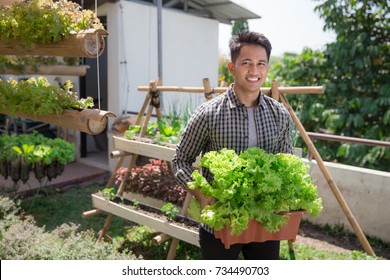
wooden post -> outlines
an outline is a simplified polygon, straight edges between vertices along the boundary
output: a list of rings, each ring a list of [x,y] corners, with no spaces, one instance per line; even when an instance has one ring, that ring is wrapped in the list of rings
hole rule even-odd
[[[147,104],[147,101],[150,101],[147,113],[145,117],[140,135],[140,137],[145,137],[146,131],[153,109],[156,108],[157,113],[157,117],[160,117],[160,109],[153,106],[153,102],[159,102],[158,95],[153,97],[153,95],[149,93],[145,100],[144,105],[141,110],[137,119],[136,124],[141,121],[143,115],[146,108],[145,104]],[[124,177],[120,185],[116,194],[118,196],[122,196],[125,189],[125,183],[131,175],[132,170],[136,163],[138,155],[136,154],[131,154],[131,158],[129,163]],[[107,232],[109,228],[113,218],[113,214],[109,213],[104,225],[102,229],[99,233],[99,240],[103,239],[103,238],[107,239]],[[124,157],[129,154],[124,154],[118,162],[113,175],[112,175],[108,184],[112,184],[115,177],[115,171],[117,171],[123,163]],[[156,82],[151,80],[150,87],[150,91],[156,91]],[[157,100],[152,100],[155,99],[157,98]]]
[[[174,238],[173,237],[172,242],[168,253],[167,260],[173,260],[176,253],[176,250],[180,239]],[[182,207],[180,213],[182,215],[186,215],[188,207],[192,198],[192,195],[187,191],[185,199]]]
[[[207,101],[211,100],[212,98],[213,91],[212,91],[209,80],[208,78],[204,78],[203,80],[204,90],[204,94]]]
[[[327,181],[331,189],[343,211],[350,223],[362,245],[365,251],[371,256],[375,256],[375,254],[367,240],[364,234],[352,213],[348,205],[344,199],[340,191],[332,177],[328,171],[320,155],[311,140],[302,124],[289,103],[283,94],[279,93],[282,102],[289,112],[302,137],[309,149],[317,163],[320,169]]]
[[[83,218],[87,218],[93,216],[101,214],[103,211],[99,209],[94,209],[87,211],[83,212],[82,216]]]

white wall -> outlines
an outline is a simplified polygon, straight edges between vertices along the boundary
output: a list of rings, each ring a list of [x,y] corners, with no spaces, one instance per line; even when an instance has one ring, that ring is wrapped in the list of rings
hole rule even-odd
[[[157,8],[152,5],[125,1],[121,1],[122,10],[119,4],[106,4],[101,6],[98,11],[98,15],[107,15],[107,27],[109,34],[107,38],[108,62],[108,74],[109,110],[121,116],[123,110],[138,112],[142,106],[146,93],[139,92],[136,87],[149,85],[150,80],[156,80],[158,75],[157,40]],[[202,78],[209,78],[212,86],[217,86],[218,80],[218,21],[204,18],[196,17],[177,10],[162,8],[162,30],[163,44],[162,48],[163,56],[162,60],[163,70],[163,85],[176,86],[202,86]],[[178,99],[183,99],[183,94],[171,93],[165,93],[162,101],[168,108],[173,103],[178,104]],[[202,94],[186,94],[186,100],[182,100],[181,106],[185,106],[189,97],[192,103],[198,105],[204,101]]]
[[[137,86],[148,86],[150,81],[158,79],[158,68],[157,7],[146,3],[133,2],[124,0],[117,3],[109,3],[99,6],[98,16],[107,16],[107,30],[109,34],[106,40],[108,60],[108,110],[120,116],[125,111],[139,112],[144,101],[146,93],[137,91]],[[172,86],[179,86],[202,87],[202,78],[209,78],[211,86],[218,86],[218,39],[219,21],[211,19],[196,17],[177,10],[162,8],[162,45],[163,85]],[[205,101],[203,94],[175,93],[162,93],[163,112],[167,113],[174,108],[183,114],[186,104],[194,108]],[[113,171],[117,160],[109,160],[109,170]],[[109,133],[109,153],[113,149],[111,136]],[[109,128],[114,120],[109,119]]]
[[[340,164],[325,162],[325,165],[341,193],[358,225],[365,234],[371,236],[376,237],[386,242],[390,242],[390,212],[387,205],[390,201],[390,173]],[[324,209],[318,217],[306,217],[315,224],[344,225],[349,231],[354,232],[349,221],[346,216],[318,166],[316,161],[310,161],[311,169],[310,174],[314,183],[318,186],[319,197],[322,197]]]

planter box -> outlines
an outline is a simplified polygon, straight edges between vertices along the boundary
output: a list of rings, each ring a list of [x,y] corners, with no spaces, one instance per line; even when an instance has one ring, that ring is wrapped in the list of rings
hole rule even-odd
[[[20,40],[12,40],[9,42],[0,41],[0,55],[27,55],[50,56],[78,57],[93,58],[99,56],[103,53],[105,46],[104,37],[108,35],[107,31],[103,29],[90,29],[79,32],[78,34],[71,34],[68,39],[58,42],[50,44],[34,44],[30,47],[27,48],[21,44]]]
[[[114,215],[134,222],[140,224],[153,228],[170,236],[194,245],[199,246],[199,232],[182,226],[179,226],[166,220],[150,216],[120,204],[115,203],[107,200],[97,195],[92,194],[92,201],[93,207]]]
[[[113,141],[114,149],[121,150],[129,153],[134,154],[140,155],[152,158],[159,159],[166,161],[171,162],[173,157],[175,154],[175,147],[169,147],[161,145],[150,143],[150,139],[145,138],[143,142],[141,137],[140,140],[131,140],[123,137],[117,136],[113,136]],[[199,163],[199,159],[199,157],[192,166],[197,167]]]
[[[232,244],[246,243],[255,242],[262,242],[272,240],[284,240],[295,241],[299,228],[300,222],[302,218],[304,211],[294,211],[286,213],[289,217],[287,222],[279,231],[272,233],[265,230],[260,223],[254,220],[250,220],[247,229],[240,235],[230,235],[231,227],[226,227],[220,230],[214,232],[215,237],[221,239],[222,243],[224,244],[226,249],[229,249]]]
[[[104,111],[96,109],[73,110],[67,109],[61,114],[35,115],[25,114],[21,112],[16,115],[24,118],[46,123],[49,123],[58,126],[68,128],[87,133],[88,134],[95,135],[99,134],[103,132],[107,124],[107,117],[117,117],[114,113],[108,111]],[[6,110],[2,110],[0,112],[9,115],[11,114]]]

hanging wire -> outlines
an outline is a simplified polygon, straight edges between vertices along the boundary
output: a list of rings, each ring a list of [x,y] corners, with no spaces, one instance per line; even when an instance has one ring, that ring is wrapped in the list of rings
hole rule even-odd
[[[124,107],[122,111],[122,115],[126,115],[127,111],[128,101],[129,91],[130,85],[129,87],[128,67],[126,56],[126,49],[124,32],[123,7],[122,0],[119,1],[120,13],[120,18],[121,24],[120,29],[121,27],[120,33],[123,36],[120,36],[122,47],[122,61],[120,61],[120,64],[124,64],[124,69],[125,73],[124,84],[126,89],[125,94],[125,98]]]
[[[100,87],[100,74],[99,57],[99,41],[98,32],[96,32],[96,48],[97,54],[96,58],[97,68],[97,82],[98,100],[98,107],[99,111],[101,110],[101,106],[100,102],[101,98]],[[95,0],[95,15],[97,16],[98,12],[97,9],[97,0]]]

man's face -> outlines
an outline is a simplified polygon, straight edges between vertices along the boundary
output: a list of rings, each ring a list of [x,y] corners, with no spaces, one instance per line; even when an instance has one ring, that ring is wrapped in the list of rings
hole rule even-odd
[[[244,45],[241,49],[235,63],[231,62],[228,63],[228,67],[235,79],[235,90],[243,94],[258,93],[260,87],[265,81],[268,73],[269,67],[266,51],[264,47],[256,45]]]

